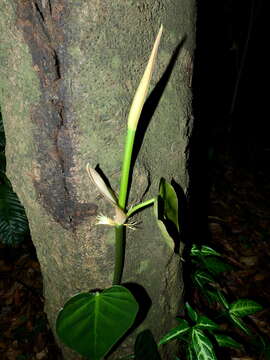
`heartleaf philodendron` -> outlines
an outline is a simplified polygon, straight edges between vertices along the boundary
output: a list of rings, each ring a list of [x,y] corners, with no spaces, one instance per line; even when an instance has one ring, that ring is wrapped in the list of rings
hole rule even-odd
[[[138,305],[131,292],[122,286],[114,286],[101,292],[85,293],[80,293],[70,298],[58,315],[56,326],[56,330],[58,335],[64,343],[82,355],[92,360],[99,360],[103,358],[117,341],[124,335],[127,330],[133,323],[138,311]]]
[[[157,36],[147,65],[133,100],[128,117],[126,141],[121,175],[119,197],[117,198],[115,192],[108,186],[99,173],[88,164],[87,171],[92,182],[98,190],[115,209],[115,215],[112,220],[107,215],[100,214],[97,219],[97,224],[115,226],[115,264],[112,287],[99,292],[80,293],[69,299],[59,313],[56,322],[56,331],[60,339],[67,345],[82,355],[93,360],[99,360],[103,358],[117,341],[124,335],[134,322],[139,307],[137,302],[129,290],[120,285],[123,271],[125,249],[124,232],[125,226],[133,229],[135,224],[128,222],[128,218],[133,215],[136,211],[154,203],[155,199],[148,200],[128,210],[126,210],[132,153],[138,123],[145,100],[148,92],[163,28],[161,25]]]

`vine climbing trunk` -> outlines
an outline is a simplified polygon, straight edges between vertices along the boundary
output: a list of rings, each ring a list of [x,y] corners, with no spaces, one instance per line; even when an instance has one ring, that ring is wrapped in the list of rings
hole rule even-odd
[[[58,311],[70,296],[81,291],[111,286],[113,280],[114,256],[114,228],[94,225],[97,213],[110,213],[110,207],[99,195],[89,179],[85,169],[87,162],[93,167],[98,165],[110,180],[112,187],[118,191],[119,180],[129,107],[147,61],[158,28],[163,22],[164,30],[150,92],[140,122],[129,200],[132,204],[152,198],[157,194],[159,181],[162,176],[168,181],[175,180],[187,194],[190,185],[187,167],[189,138],[192,130],[191,88],[192,62],[195,40],[195,0],[180,0],[176,2],[165,0],[129,1],[41,0],[2,0],[0,4],[0,101],[7,141],[6,150],[8,175],[27,212],[32,237],[41,266],[44,284],[45,308],[53,332]],[[150,328],[157,340],[174,325],[175,317],[181,310],[182,284],[180,256],[162,240],[151,207],[136,217],[140,224],[136,231],[127,230],[125,266],[122,281],[137,289],[139,297],[144,293],[149,302],[149,309],[145,309],[143,328]],[[134,337],[143,327],[138,327],[110,358],[132,352]],[[65,359],[80,359],[71,351],[61,345]],[[173,348],[163,347],[164,359],[171,359]]]

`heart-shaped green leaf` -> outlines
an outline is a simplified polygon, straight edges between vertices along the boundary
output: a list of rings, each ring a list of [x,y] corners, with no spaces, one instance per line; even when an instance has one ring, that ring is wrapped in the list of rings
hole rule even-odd
[[[131,292],[122,286],[116,285],[101,292],[87,293],[81,293],[74,296],[68,300],[59,314],[56,323],[56,331],[60,339],[68,346],[76,351],[80,354],[94,360],[98,360],[104,357],[112,347],[126,332],[130,328],[134,321],[138,310],[138,305]]]

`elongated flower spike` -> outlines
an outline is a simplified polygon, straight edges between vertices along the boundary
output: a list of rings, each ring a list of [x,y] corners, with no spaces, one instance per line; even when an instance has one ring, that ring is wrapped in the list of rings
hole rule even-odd
[[[136,131],[138,122],[140,117],[141,113],[148,91],[149,86],[153,71],[158,50],[159,45],[163,29],[163,25],[161,25],[152,50],[151,54],[146,67],[142,78],[133,99],[128,118],[128,129]]]

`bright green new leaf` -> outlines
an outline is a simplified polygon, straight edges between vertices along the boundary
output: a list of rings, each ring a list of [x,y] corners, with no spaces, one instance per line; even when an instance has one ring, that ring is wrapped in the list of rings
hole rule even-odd
[[[160,354],[159,354],[157,345],[153,336],[150,330],[144,330],[137,336],[135,344],[135,360],[161,360]]]
[[[197,323],[199,316],[195,310],[187,303],[185,305],[188,315],[193,322]]]
[[[173,251],[175,247],[175,243],[173,237],[170,230],[173,226],[175,228],[174,235],[179,233],[178,208],[178,199],[175,191],[172,185],[165,181],[165,179],[161,179],[159,189],[159,194],[154,204],[154,213],[157,220],[158,225],[167,243]]]
[[[168,342],[186,333],[190,330],[190,326],[186,320],[182,319],[180,325],[177,326],[171,330],[165,335],[162,337],[158,344],[158,346],[159,346]]]
[[[159,194],[163,200],[164,204],[163,214],[165,219],[171,221],[176,227],[179,233],[178,209],[178,198],[176,193],[172,185],[162,178],[160,181],[159,190]]]
[[[154,213],[157,220],[157,223],[160,230],[168,246],[169,246],[173,251],[175,247],[175,243],[173,239],[168,232],[163,220],[160,219],[161,215],[158,215],[161,213],[160,208],[161,210],[161,206],[159,206],[160,202],[159,196],[154,203]]]
[[[134,321],[138,310],[138,305],[134,297],[126,288],[116,285],[101,292],[89,293],[81,293],[74,296],[68,300],[59,314],[56,323],[56,331],[60,339],[68,346],[76,351],[80,354],[93,360],[98,360],[104,357],[112,347],[126,332],[130,328]]]
[[[219,346],[222,347],[238,348],[238,349],[242,348],[242,345],[229,336],[221,334],[217,334],[213,333],[213,335],[215,338]]]
[[[213,346],[211,342],[207,336],[200,330],[193,328],[192,331],[192,348],[193,348],[197,358],[197,360],[217,360],[214,351]]]
[[[239,328],[248,335],[251,336],[252,334],[251,332],[245,323],[238,317],[234,315],[229,313],[231,321]]]
[[[219,325],[213,321],[209,318],[205,316],[199,316],[197,321],[196,328],[206,329],[207,330],[212,331],[210,330],[215,330],[219,329]]]
[[[240,317],[242,317],[253,314],[263,309],[263,307],[255,301],[247,299],[241,299],[234,302],[230,305],[230,311],[229,309],[230,314]]]

